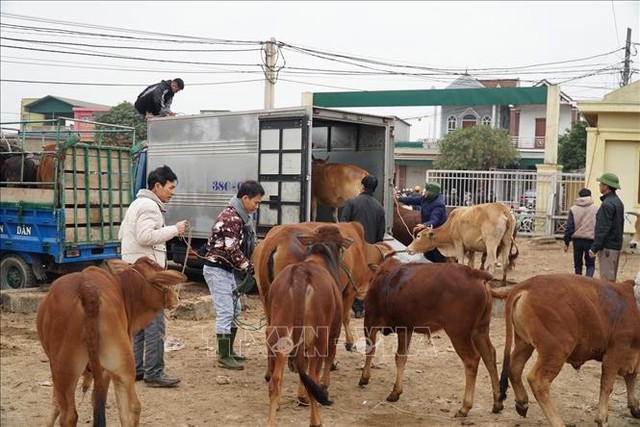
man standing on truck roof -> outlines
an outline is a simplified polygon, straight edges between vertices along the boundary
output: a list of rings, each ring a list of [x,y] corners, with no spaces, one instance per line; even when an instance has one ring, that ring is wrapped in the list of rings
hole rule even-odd
[[[176,116],[170,109],[174,94],[184,89],[184,81],[180,78],[176,78],[172,80],[163,80],[159,83],[147,87],[138,97],[134,105],[136,109],[140,114],[144,115],[146,119],[157,116],[161,117],[168,116]]]
[[[148,189],[139,190],[136,197],[127,210],[121,225],[119,233],[122,248],[121,252],[123,261],[133,263],[139,258],[147,256],[163,267],[167,268],[166,249],[165,242],[184,233],[187,227],[187,220],[182,220],[172,226],[165,226],[165,206],[175,194],[177,176],[167,165],[157,168],[149,173],[147,180]],[[160,312],[154,321],[148,326],[135,335],[133,343],[136,369],[136,381],[143,380],[150,387],[175,387],[181,379],[168,376],[164,371],[164,337],[165,333],[164,310]]]

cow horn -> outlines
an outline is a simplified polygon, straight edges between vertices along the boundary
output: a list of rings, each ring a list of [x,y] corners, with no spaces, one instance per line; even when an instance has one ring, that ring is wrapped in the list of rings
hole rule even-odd
[[[633,215],[637,217],[639,217],[640,215],[640,213],[634,212],[628,211],[630,212],[625,212],[628,214]]]

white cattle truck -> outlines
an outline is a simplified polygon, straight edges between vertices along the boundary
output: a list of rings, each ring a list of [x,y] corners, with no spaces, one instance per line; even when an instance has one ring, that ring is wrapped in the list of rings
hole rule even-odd
[[[393,220],[394,118],[308,106],[289,108],[182,116],[149,120],[148,126],[148,147],[146,168],[137,179],[139,183],[144,182],[143,176],[158,166],[167,165],[177,174],[178,184],[176,194],[167,206],[166,220],[168,225],[185,218],[191,222],[191,246],[196,250],[205,243],[214,221],[219,213],[236,193],[241,182],[252,179],[260,182],[267,192],[255,218],[259,237],[264,235],[274,225],[309,221],[311,217],[311,176],[312,158],[325,159],[330,163],[348,163],[357,165],[377,177],[379,181],[375,196],[385,207],[387,230],[391,229]],[[184,262],[186,245],[183,239],[174,239],[167,244],[168,257],[180,265]],[[318,221],[332,221],[330,208],[321,207],[318,212]],[[201,265],[196,256],[190,255],[187,264],[196,268]]]

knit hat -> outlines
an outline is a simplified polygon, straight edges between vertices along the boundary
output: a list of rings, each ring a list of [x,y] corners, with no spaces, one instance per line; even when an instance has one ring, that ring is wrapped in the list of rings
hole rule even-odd
[[[580,190],[578,194],[580,198],[581,197],[586,197],[591,196],[591,192],[589,189],[585,188],[584,188]]]
[[[439,184],[435,182],[428,182],[425,184],[425,188],[431,195],[436,196],[440,194],[441,188]]]
[[[618,176],[610,172],[605,172],[607,173],[603,173],[600,177],[595,180],[614,189],[621,189]]]

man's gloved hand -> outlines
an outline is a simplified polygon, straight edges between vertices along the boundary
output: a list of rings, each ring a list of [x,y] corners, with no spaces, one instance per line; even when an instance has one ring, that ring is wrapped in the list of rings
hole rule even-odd
[[[254,267],[251,263],[247,268],[247,273],[253,276],[255,275],[255,272]]]

